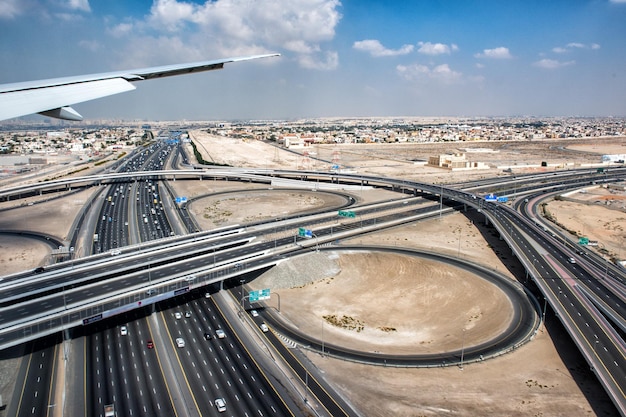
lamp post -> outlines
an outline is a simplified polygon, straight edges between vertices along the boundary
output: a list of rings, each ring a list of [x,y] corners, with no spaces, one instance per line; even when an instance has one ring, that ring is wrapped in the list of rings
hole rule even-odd
[[[240,284],[241,302],[241,304],[242,314],[245,309],[244,308],[244,301],[243,286],[244,282],[245,284],[245,279],[241,279],[239,280]]]
[[[276,292],[272,291],[271,294],[276,294],[278,298],[278,305],[277,310],[279,314],[280,312],[280,294]]]
[[[439,218],[441,221],[442,216],[443,202],[443,182],[441,183],[440,196],[440,205]]]
[[[465,328],[463,328],[462,331],[462,345],[461,356],[460,365],[460,369],[463,370],[464,354],[464,346],[465,332]]]
[[[324,355],[324,319],[322,316],[322,328],[321,347],[321,352],[322,358]]]

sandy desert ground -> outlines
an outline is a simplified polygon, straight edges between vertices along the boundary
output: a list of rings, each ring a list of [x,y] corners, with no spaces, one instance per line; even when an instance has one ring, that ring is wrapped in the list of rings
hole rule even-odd
[[[308,357],[365,416],[501,416],[607,416],[614,412],[609,400],[555,318],[548,315],[546,326],[542,327],[534,340],[512,353],[480,363],[466,365],[462,371],[457,367],[425,369],[397,369],[359,365],[313,354]],[[391,349],[409,350],[431,348],[434,343],[419,343],[431,340],[444,341],[442,335],[450,334],[448,344],[459,345],[460,332],[472,317],[473,325],[487,330],[507,320],[496,313],[504,307],[496,292],[482,300],[472,294],[490,289],[474,277],[467,277],[474,285],[454,273],[453,285],[441,286],[441,276],[450,272],[440,265],[425,265],[416,260],[376,254],[339,256],[334,275],[324,276],[309,285],[281,290],[282,312],[298,325],[315,333],[321,325],[323,314],[347,312],[371,330],[385,325],[402,329],[392,344],[388,333],[382,342],[375,331],[359,334],[343,329],[326,329],[335,339],[374,350]],[[523,271],[508,249],[489,231],[460,214],[447,216],[352,239],[345,243],[383,245],[442,251],[487,265],[510,279],[519,279]],[[190,206],[203,228],[277,216],[276,206],[280,207],[280,214],[309,209],[329,202],[317,196],[298,195],[298,201],[307,201],[305,205],[294,205],[292,192],[248,193],[259,186],[205,181],[192,183],[180,181],[174,185],[194,197],[235,188],[237,197],[208,197],[197,200]],[[417,165],[411,161],[451,149],[452,143],[439,146],[402,147],[400,152],[391,153],[392,144],[370,150],[364,146],[341,151],[340,158],[359,172],[424,181],[454,183],[470,178],[467,173],[453,173]],[[605,153],[624,153],[622,141],[577,141],[498,144],[490,156],[495,166],[501,161],[539,161],[537,155],[553,164],[579,164]],[[277,168],[290,168],[313,163],[308,159],[260,143],[212,137],[196,131],[192,136],[204,148],[205,158],[238,166]],[[70,233],[72,215],[78,212],[83,195],[15,209],[1,205],[0,230],[40,230],[63,239]],[[626,224],[624,212],[599,205],[585,205],[585,214],[579,217],[579,204],[558,201],[547,206],[560,222],[573,230],[584,228],[584,234],[601,242],[614,253],[619,254]],[[8,238],[0,234],[0,275],[34,267],[49,260],[49,249],[35,244],[29,239]],[[416,290],[416,271],[431,271],[430,277],[421,277],[418,286],[430,301],[413,306],[420,312],[444,298],[460,301],[463,311],[475,313],[455,316],[444,308],[424,317],[402,314],[412,306],[402,297]],[[387,196],[367,191],[354,193],[359,201],[373,201]],[[317,147],[316,155],[332,160],[337,151],[336,147]],[[10,391],[9,373],[2,373],[0,392]],[[472,173],[473,177],[503,175],[500,170]],[[393,271],[393,285],[380,285],[381,278],[388,278]],[[372,288],[376,289],[377,297],[366,296]],[[390,299],[398,308],[388,309]],[[422,332],[428,326],[430,334]]]

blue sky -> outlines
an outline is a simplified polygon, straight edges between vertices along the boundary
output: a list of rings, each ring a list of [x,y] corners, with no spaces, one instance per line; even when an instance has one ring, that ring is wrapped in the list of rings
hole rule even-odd
[[[214,120],[373,116],[626,116],[626,0],[458,0],[371,1],[363,0],[187,0],[0,0],[0,82],[13,82],[272,52],[282,53],[280,58],[227,64],[223,70],[136,84],[137,91],[74,106],[88,119]]]

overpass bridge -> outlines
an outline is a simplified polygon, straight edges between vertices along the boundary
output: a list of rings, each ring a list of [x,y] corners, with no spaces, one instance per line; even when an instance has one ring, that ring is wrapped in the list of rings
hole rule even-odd
[[[597,278],[595,268],[588,266],[582,271],[563,263],[562,259],[575,256],[536,225],[515,211],[496,202],[487,201],[472,193],[439,185],[350,174],[290,171],[270,172],[263,170],[186,170],[136,173],[135,177],[156,176],[164,179],[221,177],[243,181],[254,181],[271,184],[273,177],[315,183],[321,181],[343,187],[350,185],[384,187],[412,195],[424,193],[440,197],[440,210],[431,210],[430,215],[443,212],[443,203],[472,208],[484,214],[486,221],[491,222],[524,266],[577,345],[622,414],[626,416],[626,375],[626,347],[620,336],[584,292],[592,289],[588,282]],[[151,303],[247,273],[264,270],[278,263],[282,258],[303,250],[291,236],[260,244],[248,244],[257,236],[243,234],[237,238],[253,239],[245,243],[220,250],[216,246],[214,250],[191,258],[181,258],[152,268],[148,256],[148,266],[138,267],[129,274],[123,269],[106,283],[118,282],[121,287],[104,290],[96,299],[83,297],[86,302],[68,299],[68,294],[75,294],[74,288],[65,288],[53,295],[57,310],[52,317],[37,317],[26,312],[28,319],[0,329],[0,347],[8,346],[9,340],[24,340],[55,332],[73,325],[82,325],[103,319],[107,316]],[[116,173],[100,176],[76,179],[56,184],[46,184],[24,189],[2,190],[0,198],[9,198],[26,193],[91,184],[98,184],[117,178]],[[557,184],[547,183],[543,189],[564,189],[589,185],[591,173],[582,172],[567,181],[561,178]],[[415,221],[414,217],[404,215],[402,219],[356,226],[341,233],[357,234],[404,222]],[[331,228],[330,233],[316,231],[314,240],[299,242],[308,249],[337,239]],[[623,170],[590,180],[594,182],[624,177]],[[115,264],[114,260],[101,260],[96,269],[108,268]],[[126,281],[127,277],[141,277],[141,284]],[[80,267],[77,271],[85,273],[88,267]],[[220,244],[228,244],[222,238]]]

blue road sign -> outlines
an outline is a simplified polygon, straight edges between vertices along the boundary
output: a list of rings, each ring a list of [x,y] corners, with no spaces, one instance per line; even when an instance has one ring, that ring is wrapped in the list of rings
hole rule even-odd
[[[498,198],[498,196],[492,193],[484,197],[485,201],[489,201],[496,202]]]
[[[249,292],[249,300],[250,302],[254,302],[263,300],[270,299],[270,289],[268,288],[269,289],[265,289],[254,291]]]

